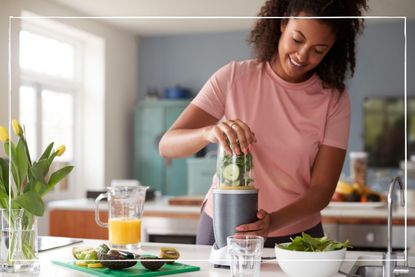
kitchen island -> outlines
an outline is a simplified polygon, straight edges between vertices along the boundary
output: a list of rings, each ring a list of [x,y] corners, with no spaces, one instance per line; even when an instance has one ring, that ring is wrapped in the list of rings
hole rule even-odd
[[[335,203],[331,204],[321,212],[323,225],[326,235],[335,240],[343,241],[347,239],[360,250],[379,250],[384,251],[386,247],[387,219],[386,203],[379,203],[380,205],[352,203],[345,207]],[[200,206],[189,205],[189,201],[185,201],[180,205],[174,205],[171,198],[165,197],[156,200],[145,202],[142,230],[142,240],[154,242],[194,243],[199,221]],[[95,223],[94,206],[94,199],[69,199],[49,202],[44,223],[38,225],[45,230],[40,230],[40,235],[47,235],[96,239],[108,239],[108,230],[100,227]],[[405,244],[405,209],[395,208],[393,215],[394,235],[393,246],[401,250]],[[408,208],[407,219],[407,237],[408,245],[415,245],[415,209]],[[101,219],[106,221],[108,207],[106,203],[100,203]]]
[[[141,250],[136,253],[141,254],[149,254],[158,255],[161,247],[171,246],[179,250],[181,256],[179,262],[200,267],[200,271],[176,274],[171,276],[230,276],[230,271],[227,269],[215,268],[208,262],[211,246],[200,246],[180,244],[143,243]],[[94,276],[83,272],[53,264],[51,260],[68,261],[73,261],[72,250],[73,245],[46,251],[40,253],[40,260],[41,266],[39,277],[45,277],[56,276],[65,277],[88,276]],[[346,260],[340,269],[345,272],[349,272],[359,257],[369,255],[371,259],[380,259],[382,253],[351,251],[347,251]],[[281,277],[287,276],[281,270],[275,260],[271,260],[262,263],[261,270],[261,276],[268,277],[266,276]],[[98,240],[83,240],[83,242],[74,246],[88,246],[95,247],[106,241]],[[265,257],[274,256],[274,250],[270,248],[265,248],[263,255]],[[0,275],[13,277],[18,276],[15,274],[4,274]],[[18,277],[29,276],[33,276],[29,274],[19,274]],[[414,265],[415,260],[410,259],[410,265]],[[336,277],[344,276],[345,275],[337,274]]]

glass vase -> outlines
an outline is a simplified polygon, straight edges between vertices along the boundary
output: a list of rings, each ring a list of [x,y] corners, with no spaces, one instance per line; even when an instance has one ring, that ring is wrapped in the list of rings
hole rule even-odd
[[[35,216],[23,209],[0,209],[1,217],[0,258],[0,271],[5,272],[38,272],[40,268],[38,253],[37,228],[37,219]]]

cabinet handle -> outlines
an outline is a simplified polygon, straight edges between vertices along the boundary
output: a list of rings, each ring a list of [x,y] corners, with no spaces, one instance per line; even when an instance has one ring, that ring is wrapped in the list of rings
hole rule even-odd
[[[369,242],[373,243],[375,240],[375,234],[372,232],[370,232],[366,234],[366,240]]]

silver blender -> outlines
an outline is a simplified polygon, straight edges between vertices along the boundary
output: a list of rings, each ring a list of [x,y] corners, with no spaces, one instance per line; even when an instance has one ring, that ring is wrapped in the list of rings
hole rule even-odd
[[[210,263],[217,267],[230,267],[230,257],[227,252],[227,237],[236,233],[235,228],[239,225],[255,222],[257,220],[258,204],[258,190],[254,187],[252,153],[236,155],[236,153],[229,155],[220,144],[218,150],[217,165],[217,169],[216,173],[219,181],[218,187],[213,190],[213,225],[215,242],[210,253]]]

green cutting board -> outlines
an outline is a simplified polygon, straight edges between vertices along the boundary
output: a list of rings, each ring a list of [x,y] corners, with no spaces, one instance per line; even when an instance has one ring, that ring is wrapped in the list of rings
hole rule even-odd
[[[156,271],[152,271],[145,268],[138,262],[135,266],[128,268],[120,270],[113,270],[106,268],[91,268],[80,266],[75,265],[73,261],[65,261],[67,262],[53,260],[52,263],[69,268],[85,272],[93,275],[107,277],[112,276],[121,277],[144,276],[142,277],[153,276],[157,276],[173,274],[195,271],[199,271],[200,267],[179,263],[175,262],[174,264],[164,264],[160,269]]]

